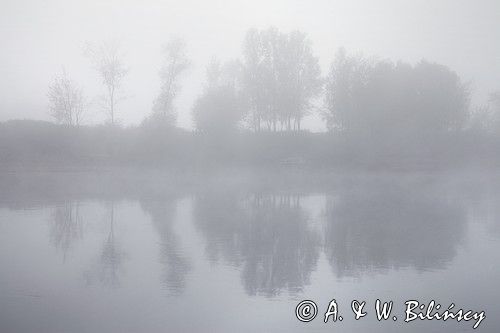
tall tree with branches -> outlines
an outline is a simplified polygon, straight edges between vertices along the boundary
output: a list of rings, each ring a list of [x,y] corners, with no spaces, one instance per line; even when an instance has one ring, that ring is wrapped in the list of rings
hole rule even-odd
[[[124,65],[122,60],[123,56],[120,46],[116,41],[109,41],[107,42],[103,42],[97,45],[88,45],[86,49],[86,54],[90,59],[99,75],[105,88],[105,94],[101,98],[103,110],[107,116],[110,123],[114,125],[116,121],[116,106],[120,99],[120,94],[123,80],[129,70]]]
[[[164,47],[164,63],[159,73],[161,81],[160,91],[153,104],[153,117],[157,121],[171,125],[175,123],[176,117],[175,108],[173,102],[180,89],[179,80],[181,76],[188,68],[190,64],[189,60],[186,54],[186,46],[184,41],[178,38],[174,38],[167,43]]]
[[[305,34],[299,31],[294,31],[287,33],[282,32],[272,27],[265,30],[252,29],[247,32],[243,48],[243,84],[250,103],[250,113],[249,118],[250,126],[256,131],[261,131],[263,123],[269,130],[276,131],[282,129],[299,131],[302,119],[312,107],[311,101],[321,92],[322,84],[321,73],[318,58],[313,55],[311,43]]]

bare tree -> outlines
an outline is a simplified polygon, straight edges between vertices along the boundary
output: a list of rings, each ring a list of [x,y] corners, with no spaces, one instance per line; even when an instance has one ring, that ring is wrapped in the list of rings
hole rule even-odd
[[[153,106],[153,116],[156,120],[160,120],[168,124],[173,124],[176,119],[176,114],[173,102],[180,88],[178,81],[182,73],[188,68],[190,63],[185,52],[186,47],[184,42],[182,39],[174,38],[167,43],[164,48],[164,64],[160,72],[161,85],[159,94],[155,100]]]
[[[78,86],[69,78],[64,69],[61,74],[55,77],[54,81],[49,87],[48,97],[49,101],[50,114],[54,117],[57,122],[72,126],[76,126],[80,125],[81,119],[85,109],[85,102],[82,89]]]
[[[103,42],[97,45],[87,45],[85,54],[89,57],[100,76],[105,87],[105,93],[102,97],[102,107],[112,125],[116,123],[116,106],[119,100],[119,94],[122,84],[123,79],[129,70],[125,67],[122,60],[122,53],[119,44],[114,41],[109,41],[107,42]]]

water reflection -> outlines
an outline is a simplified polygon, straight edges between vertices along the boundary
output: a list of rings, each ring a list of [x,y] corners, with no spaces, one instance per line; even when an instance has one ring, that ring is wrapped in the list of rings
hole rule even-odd
[[[109,232],[103,244],[100,257],[100,281],[104,284],[110,286],[118,286],[120,283],[120,273],[123,272],[123,265],[126,254],[121,248],[115,236],[115,206],[113,201],[109,208]]]
[[[302,200],[305,195],[298,191],[277,191],[267,186],[265,191],[234,186],[196,187],[192,210],[194,225],[204,238],[204,254],[212,262],[237,267],[241,272],[241,282],[248,295],[276,296],[282,293],[297,294],[309,283],[311,274],[315,270],[320,253],[324,252],[337,277],[356,276],[375,271],[412,267],[420,271],[443,269],[453,259],[465,233],[466,213],[463,200],[442,186],[421,178],[346,178],[324,195],[326,206],[313,208],[321,211],[325,218],[319,228],[310,215],[317,217],[319,212],[305,209]],[[170,294],[182,294],[186,287],[186,277],[193,268],[190,258],[183,252],[180,242],[178,226],[175,222],[179,196],[174,188],[159,190],[156,186],[154,191],[140,190],[140,207],[149,216],[159,239],[159,259],[163,270],[160,280]],[[104,286],[119,286],[126,254],[115,234],[115,202],[108,204],[107,218],[108,230],[98,256],[98,264],[85,274],[90,283],[97,278]],[[76,241],[83,237],[82,220],[79,201],[68,201],[53,210],[51,228],[51,240],[64,256]],[[492,210],[480,209],[485,213]]]
[[[106,224],[108,225],[106,234],[98,253],[96,263],[84,274],[87,284],[93,284],[96,277],[100,283],[108,287],[115,288],[120,286],[121,277],[124,273],[124,263],[127,258],[127,253],[121,246],[121,245],[115,234],[115,202],[111,202],[107,204],[107,213]]]
[[[46,316],[50,331],[57,331],[61,316],[56,313],[47,313],[44,304],[49,304],[61,314],[68,309],[68,322],[91,323],[95,331],[121,331],[123,321],[144,331],[178,331],[192,320],[192,306],[200,306],[211,320],[203,321],[209,329],[224,331],[226,327],[214,327],[215,317],[240,318],[242,314],[252,314],[251,319],[227,325],[234,327],[243,323],[251,332],[282,326],[287,332],[305,328],[291,319],[297,299],[308,298],[324,301],[332,295],[347,298],[360,294],[370,300],[386,295],[392,297],[407,295],[418,298],[436,297],[494,313],[498,308],[493,291],[500,274],[497,266],[500,187],[488,177],[489,186],[477,178],[409,175],[318,176],[312,180],[296,177],[277,177],[272,181],[254,179],[198,180],[189,186],[143,175],[108,180],[86,174],[83,181],[68,175],[50,183],[51,196],[45,196],[46,177],[7,182],[11,196],[0,192],[0,261],[3,267],[0,276],[0,304],[2,320],[8,326],[24,323],[25,313],[35,319]],[[119,326],[107,327],[95,313],[103,313],[112,307],[113,311],[106,312]],[[91,310],[74,312],[70,304],[92,305]],[[215,299],[232,306],[220,310],[212,305]],[[30,329],[20,331],[36,331],[39,321],[28,322]],[[408,326],[410,331],[428,331],[419,326]],[[348,331],[357,331],[352,323],[343,323]],[[19,295],[41,295],[35,301]],[[49,216],[49,223],[39,223],[41,216]],[[318,326],[312,328],[331,330],[331,325]],[[194,326],[190,331],[200,331],[206,327]],[[114,292],[102,292],[99,287],[110,288]],[[443,326],[431,326],[441,332]],[[444,280],[449,288],[441,288]],[[388,331],[382,326],[377,331]]]
[[[327,222],[325,236],[325,252],[337,276],[358,276],[366,271],[385,270],[392,268],[413,267],[420,271],[438,269],[444,269],[456,254],[457,248],[464,238],[466,218],[464,207],[453,196],[426,182],[415,181],[409,184],[399,179],[384,179],[374,181],[348,182],[332,197],[328,201],[326,209]]]
[[[259,191],[257,186],[226,186],[194,187],[193,211],[194,225],[204,237],[206,257],[213,262],[220,262],[241,268],[241,279],[247,294],[276,295],[283,291],[298,292],[307,284],[323,249],[337,276],[357,276],[367,271],[406,267],[413,267],[419,270],[441,269],[455,256],[457,248],[464,236],[466,219],[464,198],[453,194],[439,183],[420,179],[407,180],[403,177],[345,178],[325,191],[326,205],[323,209],[326,221],[323,229],[317,230],[311,227],[311,216],[301,203],[305,191],[299,189],[283,191],[266,183],[266,191]],[[159,190],[158,183],[151,192],[145,183],[144,187],[128,188],[126,196],[140,197],[141,207],[150,217],[159,238],[159,260],[165,268],[161,279],[168,290],[179,294],[185,287],[185,277],[192,268],[189,259],[182,251],[174,222],[180,190],[175,187]],[[68,253],[83,236],[83,221],[80,200],[66,200],[54,207],[50,220],[50,241],[66,258]],[[108,230],[97,256],[100,262],[97,277],[106,285],[118,285],[126,256],[115,233],[115,205],[113,199],[108,206],[107,218]],[[467,203],[475,215],[481,214],[493,232],[498,228],[494,216],[498,216],[495,193],[482,194],[485,198]],[[92,199],[92,183],[86,174],[85,191],[86,197],[80,199]],[[117,190],[108,189],[107,193],[113,193],[114,200],[122,199],[123,193]],[[97,177],[95,197],[100,198],[103,192]],[[476,199],[481,192],[476,185],[473,192]],[[55,184],[65,188],[64,178]],[[21,188],[17,196],[21,197],[26,188]],[[82,195],[77,190],[73,190],[74,196]],[[66,193],[56,189],[51,193]],[[63,200],[55,196],[54,200]]]
[[[176,212],[176,206],[177,202],[175,197],[161,195],[156,197],[150,198],[141,201],[141,206],[144,211],[150,215],[153,225],[159,236],[159,261],[163,267],[163,271],[161,280],[165,287],[171,294],[179,295],[185,290],[185,279],[191,268],[189,260],[181,251],[179,241],[173,225]]]
[[[308,226],[307,216],[300,206],[300,196],[289,194],[278,195],[258,194],[242,197],[231,191],[210,191],[196,196],[194,210],[195,222],[206,238],[206,253],[212,261],[226,260],[230,264],[242,267],[242,282],[246,291],[250,295],[262,294],[268,296],[275,296],[285,290],[292,294],[301,291],[304,285],[308,284],[312,272],[319,256],[320,244],[320,236]]]
[[[301,208],[299,196],[286,195],[255,196],[245,203],[247,208],[249,217],[246,223],[246,231],[241,235],[243,240],[241,249],[245,259],[242,276],[246,291],[251,295],[262,293],[269,296],[278,294],[284,289],[292,293],[296,293],[309,283],[311,273],[315,267],[319,256],[319,245],[320,236],[310,228],[307,222],[307,216]]]
[[[74,246],[77,241],[83,239],[83,219],[80,213],[80,202],[67,201],[62,204],[55,207],[51,214],[49,226],[50,238],[55,248],[62,252],[64,261],[65,261],[69,250]]]

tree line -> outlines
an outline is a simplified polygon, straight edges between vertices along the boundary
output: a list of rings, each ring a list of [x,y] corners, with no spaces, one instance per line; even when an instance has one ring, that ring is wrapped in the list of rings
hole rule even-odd
[[[423,60],[414,65],[400,61],[396,62],[350,54],[344,49],[338,50],[327,74],[322,74],[318,58],[314,55],[311,41],[305,33],[298,31],[284,32],[272,27],[264,30],[250,29],[245,35],[241,58],[223,62],[213,58],[207,66],[204,87],[198,98],[193,102],[192,113],[197,133],[224,134],[242,129],[258,132],[301,131],[304,117],[313,112],[320,114],[330,132],[376,137],[388,134],[421,134],[458,130],[473,126],[483,129],[491,128],[500,114],[500,92],[492,93],[490,101],[483,106],[471,108],[469,87],[456,73],[445,66]],[[159,93],[154,101],[152,109],[144,118],[142,126],[153,126],[164,129],[175,127],[176,119],[175,99],[181,89],[181,79],[191,64],[186,52],[186,43],[180,39],[172,39],[163,48],[163,65],[159,73]],[[103,93],[98,100],[109,124],[116,125],[122,93],[122,84],[128,73],[119,44],[107,42],[87,47],[85,52],[102,83]],[[88,104],[81,87],[63,71],[49,86],[50,113],[57,122],[72,126],[79,126]]]

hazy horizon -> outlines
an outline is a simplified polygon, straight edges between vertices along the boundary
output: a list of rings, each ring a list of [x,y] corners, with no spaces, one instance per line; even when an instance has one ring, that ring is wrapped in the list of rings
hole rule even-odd
[[[500,0],[323,0],[185,1],[136,0],[6,0],[0,13],[0,200],[0,333],[107,332],[301,332],[305,330],[358,332],[499,332],[500,308],[495,292],[500,275],[500,34]]]
[[[500,88],[500,53],[496,44],[500,37],[499,21],[500,3],[493,1],[404,1],[388,0],[375,3],[368,1],[318,1],[311,3],[296,1],[210,1],[179,1],[50,1],[46,2],[28,1],[5,2],[1,14],[0,33],[4,50],[0,57],[0,121],[15,119],[34,119],[49,120],[47,90],[54,76],[64,67],[73,79],[82,85],[86,95],[91,99],[102,92],[100,80],[83,54],[84,43],[113,39],[120,42],[125,53],[125,63],[130,70],[124,82],[124,89],[127,99],[118,106],[118,116],[124,125],[137,124],[149,113],[160,86],[158,71],[161,65],[161,46],[173,36],[179,36],[186,41],[188,54],[192,65],[182,80],[182,88],[176,103],[178,117],[177,126],[192,129],[191,109],[195,99],[200,95],[204,81],[205,67],[213,56],[223,60],[240,57],[244,34],[250,27],[263,28],[274,26],[284,31],[297,29],[307,33],[313,44],[314,54],[319,57],[323,75],[326,73],[337,49],[344,46],[349,52],[414,63],[422,59],[447,65],[459,74],[465,82],[471,82],[474,105],[485,101],[489,92]],[[324,129],[324,123],[315,114],[304,121],[304,128],[315,131]],[[102,122],[104,117],[95,105],[89,110],[84,123]]]

